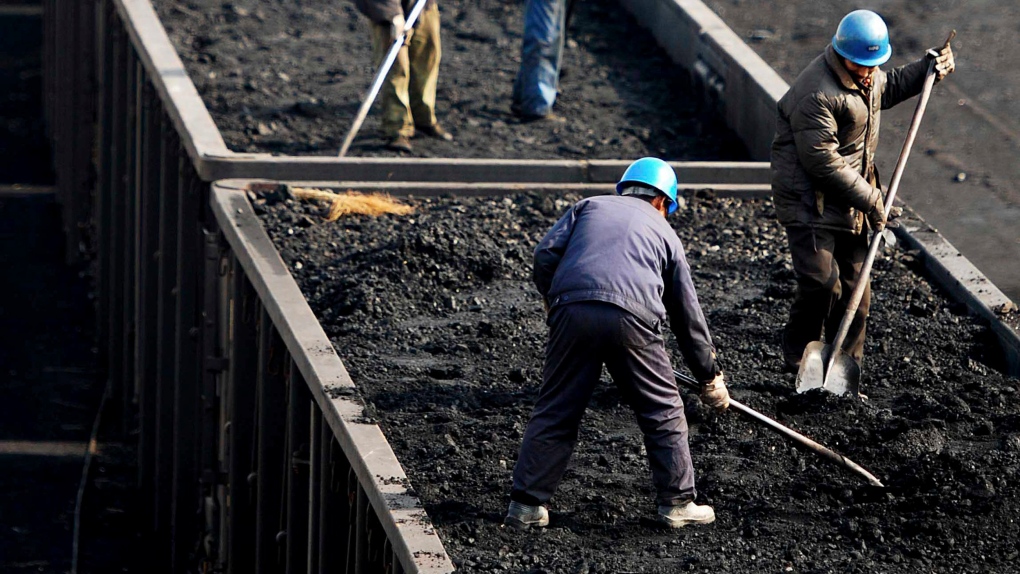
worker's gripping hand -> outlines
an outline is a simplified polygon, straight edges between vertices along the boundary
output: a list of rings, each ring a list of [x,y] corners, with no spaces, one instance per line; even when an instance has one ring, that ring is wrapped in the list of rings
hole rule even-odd
[[[391,42],[396,40],[399,35],[403,33],[406,22],[403,14],[399,14],[390,21],[390,34]]]
[[[872,230],[879,233],[885,227],[887,220],[885,214],[885,208],[883,200],[880,194],[871,209],[866,215],[867,219]]]
[[[703,383],[700,397],[703,403],[712,408],[720,411],[728,408],[730,401],[728,391],[724,381],[724,375],[720,372],[715,378],[710,381]]]
[[[941,48],[934,48],[929,50],[929,54],[933,53],[938,54],[935,57],[935,63],[936,81],[940,81],[955,70],[955,62],[954,55],[951,46],[947,45]]]

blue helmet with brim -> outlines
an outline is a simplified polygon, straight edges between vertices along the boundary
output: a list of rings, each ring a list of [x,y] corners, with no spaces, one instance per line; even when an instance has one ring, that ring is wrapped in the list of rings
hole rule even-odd
[[[672,214],[678,209],[677,194],[677,178],[675,172],[669,164],[658,158],[647,157],[636,160],[629,166],[616,186],[616,192],[620,195],[627,186],[635,184],[653,188],[659,191],[669,199],[668,214]]]
[[[887,26],[880,16],[871,10],[856,10],[846,15],[841,21],[832,40],[833,47],[836,52],[848,60],[858,65],[868,67],[878,66],[888,61],[892,53]]]

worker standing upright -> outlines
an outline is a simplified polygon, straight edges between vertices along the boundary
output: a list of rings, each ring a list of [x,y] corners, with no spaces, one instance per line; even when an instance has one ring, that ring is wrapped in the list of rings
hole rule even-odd
[[[798,288],[781,341],[786,369],[797,372],[807,343],[835,336],[869,249],[865,225],[877,230],[885,226],[885,209],[875,158],[879,135],[880,112],[922,92],[928,61],[924,58],[886,72],[878,68],[892,56],[887,26],[879,15],[869,10],[856,10],[844,16],[828,48],[805,68],[778,103],[777,127],[771,154],[772,191],[778,220],[785,227]],[[866,324],[870,303],[869,285],[854,316],[842,350],[859,362],[863,356]],[[938,81],[955,69],[953,53],[948,43],[935,51]]]
[[[696,491],[684,409],[661,332],[667,317],[685,360],[696,379],[702,382],[702,400],[716,409],[728,408],[729,397],[703,312],[699,304],[682,244],[665,218],[677,210],[677,179],[670,165],[655,158],[641,158],[630,165],[617,186],[617,196],[599,196],[581,200],[560,218],[535,249],[533,279],[546,304],[549,332],[541,389],[525,433],[514,472],[510,506],[504,523],[517,528],[543,527],[549,524],[548,503],[563,476],[577,440],[579,424],[605,365],[625,400],[634,411],[643,434],[658,506],[656,520],[672,528],[713,522],[715,515],[711,507],[695,504]]]
[[[412,152],[410,140],[417,132],[446,141],[451,141],[453,136],[439,125],[435,112],[439,66],[441,58],[440,15],[436,0],[429,1],[413,27],[408,33],[382,88],[382,109],[381,127],[387,148],[397,151]],[[405,18],[413,6],[415,0],[355,0],[356,8],[371,20],[374,63],[379,66],[405,26]]]
[[[543,120],[564,121],[552,111],[558,92],[561,62],[565,39],[567,0],[526,0],[520,66],[513,85],[511,111],[524,122]]]

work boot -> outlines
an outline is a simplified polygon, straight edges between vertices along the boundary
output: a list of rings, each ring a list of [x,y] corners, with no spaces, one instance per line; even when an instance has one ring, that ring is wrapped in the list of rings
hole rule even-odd
[[[431,137],[445,141],[452,141],[454,136],[445,130],[437,123],[430,126],[416,126],[416,131]]]
[[[715,519],[715,513],[711,506],[703,505],[698,505],[691,501],[674,506],[658,506],[658,513],[656,517],[657,522],[670,528],[680,528],[692,524],[707,524],[712,523]]]
[[[566,123],[566,118],[552,112],[549,112],[543,115],[538,115],[522,114],[518,116],[521,123],[524,124],[540,122],[559,123]]]
[[[408,153],[412,152],[412,147],[408,137],[403,135],[399,135],[386,144],[387,149]]]
[[[793,352],[787,342],[787,336],[785,330],[781,335],[781,347],[783,355],[783,370],[787,373],[798,373],[800,369],[800,366],[803,354],[803,349],[798,353]]]
[[[792,355],[784,355],[783,364],[783,373],[792,374],[797,374],[800,370],[800,364],[801,362],[800,357],[794,359]]]
[[[547,121],[555,123],[565,123],[567,119],[550,111],[545,114],[535,114],[525,113],[518,103],[511,104],[511,111],[514,116],[517,117],[522,124]]]
[[[517,502],[511,502],[508,511],[507,515],[504,520],[504,524],[520,530],[527,529],[531,527],[546,527],[549,523],[549,517],[548,510],[543,506],[532,506]]]

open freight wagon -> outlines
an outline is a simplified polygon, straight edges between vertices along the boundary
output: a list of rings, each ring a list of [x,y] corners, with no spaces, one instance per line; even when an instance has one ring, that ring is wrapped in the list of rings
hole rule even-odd
[[[890,498],[833,473],[747,425],[701,413],[706,440],[693,439],[695,458],[708,468],[707,492],[732,518],[720,527],[739,534],[738,553],[722,552],[712,530],[678,537],[648,533],[632,522],[644,493],[612,482],[614,471],[639,478],[641,459],[625,427],[592,438],[595,473],[577,479],[576,521],[566,520],[550,539],[510,537],[499,529],[501,479],[512,465],[513,430],[476,421],[421,453],[438,474],[446,456],[465,466],[433,484],[426,470],[410,481],[380,426],[399,429],[378,397],[366,401],[257,219],[247,193],[277,187],[381,189],[433,207],[457,199],[512,209],[538,202],[545,218],[579,195],[609,191],[628,160],[393,159],[278,156],[229,150],[148,1],[108,0],[70,3],[46,2],[48,116],[71,251],[95,258],[101,349],[126,428],[139,434],[139,483],[164,570],[180,572],[213,567],[231,571],[448,571],[525,570],[538,568],[622,571],[630,565],[667,571],[700,565],[745,570],[765,559],[810,568],[815,550],[761,544],[772,536],[824,531],[837,550],[816,567],[856,560],[855,551],[876,564],[928,558],[905,551],[911,529],[922,531],[926,547],[956,544],[953,531],[940,530],[939,492],[971,503],[966,520],[993,515],[990,554],[1005,560],[1011,531],[988,502],[1012,497],[1012,485],[975,472],[935,476],[943,467],[959,473],[974,461],[1015,473],[1015,384],[985,367],[981,353],[948,371],[965,385],[969,414],[950,420],[949,393],[928,391],[914,404],[891,388],[888,409],[839,404],[807,405],[785,398],[781,382],[767,373],[750,379],[751,365],[769,362],[767,345],[734,350],[734,391],[742,399],[778,408],[793,422],[814,430],[841,413],[881,423],[870,437],[846,428],[823,433],[835,448],[854,449],[870,461],[893,456],[888,471],[914,467]],[[765,158],[772,131],[771,113],[786,85],[700,2],[623,2],[653,33],[709,103],[755,158]],[[779,312],[784,278],[774,221],[767,221],[767,164],[756,162],[677,162],[692,208],[721,238],[688,248],[705,260],[723,251],[723,231],[760,238],[748,248],[769,271],[735,270],[733,277],[706,277],[715,294],[724,349],[728,322],[767,338],[768,321],[753,318]],[[1016,373],[1016,333],[990,310],[1006,298],[918,221],[900,235],[947,290],[935,291],[901,255],[890,262],[911,285],[921,319],[950,321],[963,344],[986,348],[986,332],[1001,344],[1003,362]],[[485,377],[519,386],[486,400],[459,398],[461,374],[449,364],[413,368],[443,392],[421,405],[412,418],[433,417],[424,436],[456,421],[467,408],[524,413],[535,358],[524,353],[518,366]],[[456,328],[480,329],[534,352],[540,319],[518,281],[507,293],[432,302],[462,313],[511,300],[527,331],[505,321],[469,322]],[[778,526],[767,522],[780,500],[759,494],[753,479],[760,462],[802,473],[783,487],[805,502],[799,514],[780,515]],[[910,361],[916,387],[943,368],[939,355]],[[464,504],[469,476],[478,475],[493,493],[481,507]],[[985,427],[980,449],[955,452],[962,434]],[[423,339],[443,339],[442,322],[419,326]],[[423,340],[405,346],[430,355],[442,341]],[[962,305],[991,322],[987,332],[961,313]],[[866,509],[878,510],[895,523],[874,523]],[[480,348],[454,349],[463,358],[487,353]],[[619,402],[607,392],[604,409],[612,414]],[[533,236],[515,237],[518,257]],[[624,502],[598,493],[630,491]],[[744,222],[719,219],[748,209]],[[409,426],[397,446],[409,446]],[[361,324],[339,323],[356,334]],[[393,381],[405,376],[392,364]]]

